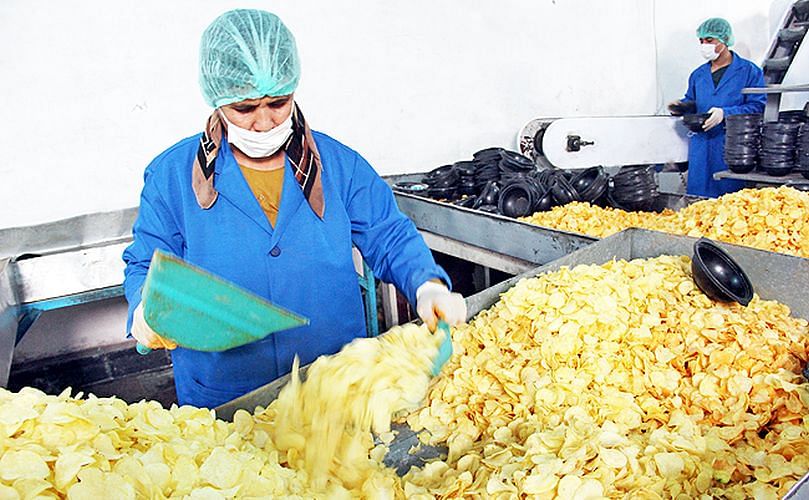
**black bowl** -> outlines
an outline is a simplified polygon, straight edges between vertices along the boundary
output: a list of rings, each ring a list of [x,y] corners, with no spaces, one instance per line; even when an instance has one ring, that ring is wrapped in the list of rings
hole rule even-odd
[[[515,182],[502,188],[498,201],[498,211],[503,215],[514,218],[526,216],[532,214],[535,201],[533,191],[530,187],[519,182]]]
[[[454,186],[457,181],[458,181],[459,175],[453,165],[445,165],[432,170],[425,175],[422,181],[433,188],[448,188]]]
[[[685,126],[690,130],[694,132],[703,132],[703,126],[705,122],[710,115],[709,113],[705,113],[701,114],[689,114],[683,115],[682,120]]]
[[[572,185],[577,192],[581,193],[589,188],[601,175],[604,170],[600,167],[591,167],[575,174],[571,182]]]
[[[731,172],[738,173],[742,174],[751,172],[756,168],[756,163],[754,162],[749,163],[745,164],[736,164],[728,163],[726,159],[727,166]]]
[[[604,194],[608,187],[609,177],[604,171],[602,167],[591,167],[581,172],[572,178],[571,184],[578,194],[581,201],[592,202],[596,201]]]
[[[770,176],[779,177],[785,176],[789,174],[793,171],[794,167],[788,165],[784,166],[765,165],[761,168]]]
[[[473,158],[478,161],[488,163],[492,161],[499,161],[501,158],[501,153],[505,149],[498,147],[490,147],[478,151],[473,154]]]
[[[548,211],[556,205],[556,201],[550,188],[547,188],[540,196],[535,205],[534,212],[541,212]]]
[[[694,281],[701,290],[711,299],[722,302],[737,302],[746,307],[753,298],[753,286],[743,269],[720,247],[709,239],[701,238],[694,245],[694,253],[691,267]]]
[[[797,190],[805,192],[809,192],[809,183],[797,183],[793,184],[790,184],[787,186]]]
[[[692,114],[696,113],[696,103],[693,101],[679,101],[671,104],[668,108],[673,116],[680,116],[688,114]]]
[[[419,182],[403,181],[392,184],[393,190],[405,193],[417,195],[426,195],[429,188],[427,184]]]
[[[564,205],[579,200],[578,194],[567,179],[562,176],[558,176],[553,181],[550,186],[551,191],[556,202],[560,205]]]
[[[484,205],[497,205],[498,200],[500,191],[499,185],[494,181],[489,181],[485,186],[481,192],[480,197]]]
[[[475,175],[479,165],[476,161],[459,161],[455,163],[454,162],[453,166],[460,176],[471,177]]]

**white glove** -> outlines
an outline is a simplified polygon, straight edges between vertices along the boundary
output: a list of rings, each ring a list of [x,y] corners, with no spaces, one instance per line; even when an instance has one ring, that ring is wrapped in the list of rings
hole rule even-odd
[[[718,125],[723,121],[724,117],[724,112],[722,108],[714,107],[707,111],[711,114],[705,121],[703,126],[703,130],[707,131],[713,128]]]
[[[145,320],[143,310],[143,303],[141,302],[136,308],[133,313],[133,320],[131,330],[132,336],[141,344],[151,349],[175,349],[177,344],[160,336],[150,328]]]
[[[450,326],[462,323],[466,320],[467,310],[464,298],[459,293],[451,293],[444,284],[428,281],[423,284],[417,289],[416,296],[417,303],[416,308],[418,315],[431,331],[435,331],[439,319],[446,321]]]

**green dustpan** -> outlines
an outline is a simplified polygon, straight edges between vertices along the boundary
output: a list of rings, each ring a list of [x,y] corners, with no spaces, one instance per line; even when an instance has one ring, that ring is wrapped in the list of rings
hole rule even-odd
[[[273,304],[258,296],[167,253],[157,249],[153,255],[142,293],[145,321],[155,332],[185,348],[202,351],[219,352],[254,342],[276,332],[307,324],[308,320]],[[142,355],[151,352],[149,348],[138,343],[137,349]]]

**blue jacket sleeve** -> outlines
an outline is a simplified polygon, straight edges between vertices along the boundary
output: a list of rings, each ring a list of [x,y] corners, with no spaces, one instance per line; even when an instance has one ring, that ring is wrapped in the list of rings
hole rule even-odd
[[[443,281],[451,288],[451,282],[445,271],[436,264],[430,251],[412,221],[402,214],[397,205],[391,189],[361,156],[355,154],[355,164],[351,177],[346,206],[351,222],[352,240],[376,275],[386,282],[394,284],[407,298],[411,304],[416,305],[416,289],[425,282],[437,278]]]
[[[688,82],[688,86],[686,92],[684,96],[683,101],[696,101],[696,92],[694,82],[694,72],[689,77]]]
[[[144,178],[145,183],[141,195],[141,200],[138,215],[133,228],[133,242],[124,250],[123,259],[126,265],[124,272],[124,290],[128,305],[128,314],[126,330],[127,334],[131,336],[131,330],[133,311],[141,301],[141,293],[154,249],[160,249],[178,255],[182,255],[183,237],[175,221],[159,190],[151,166],[145,171]]]
[[[765,94],[742,94],[743,102],[739,105],[722,107],[725,115],[763,113],[767,99]],[[762,70],[757,66],[751,63],[745,83],[745,88],[756,87],[764,87],[766,86]]]

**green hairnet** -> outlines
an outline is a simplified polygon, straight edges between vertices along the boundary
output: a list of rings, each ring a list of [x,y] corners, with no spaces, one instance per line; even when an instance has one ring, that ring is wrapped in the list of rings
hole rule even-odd
[[[713,38],[718,40],[727,46],[732,46],[735,42],[730,23],[726,20],[722,18],[709,18],[700,25],[697,30],[697,38]]]
[[[296,88],[299,80],[300,68],[295,41],[291,33],[277,16],[266,11],[251,9],[230,10],[216,18],[202,35],[200,54],[200,84],[203,95],[209,106],[218,107],[247,99],[291,94]]]

